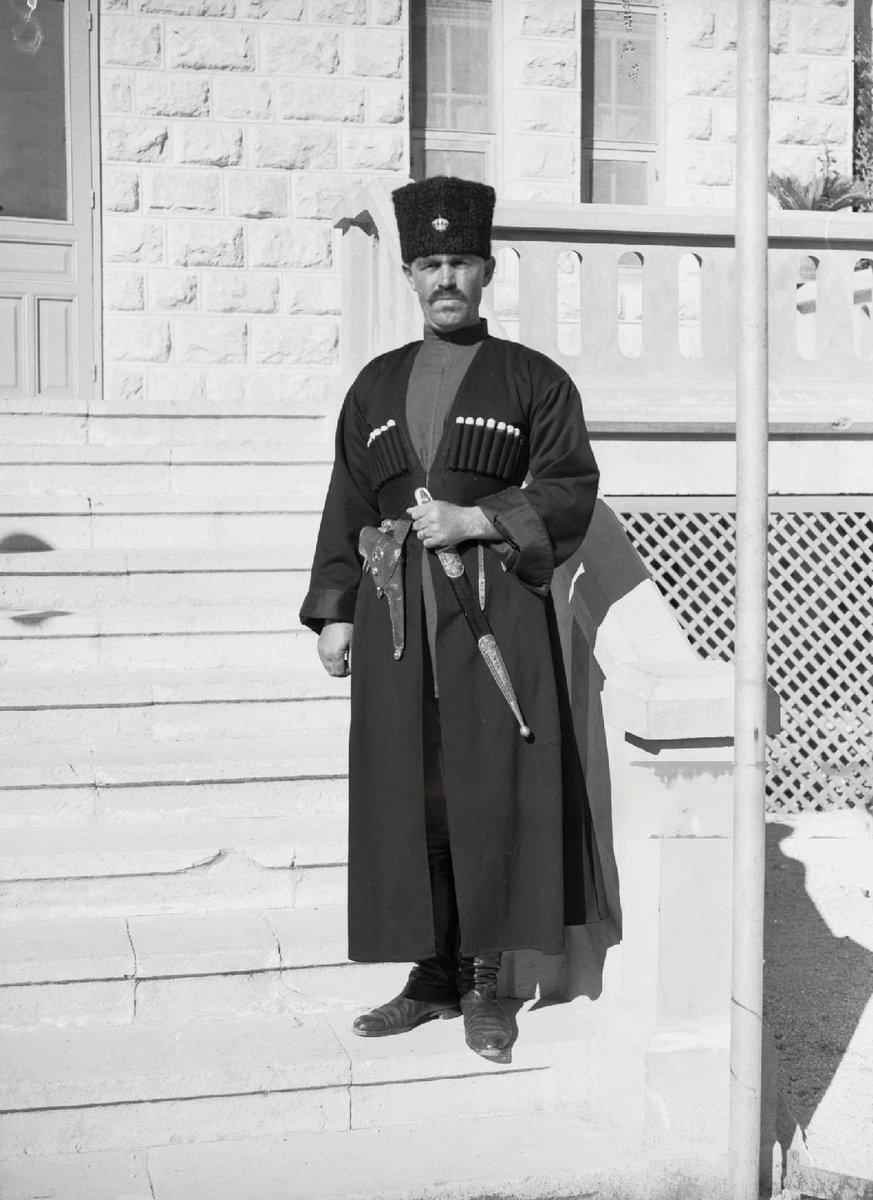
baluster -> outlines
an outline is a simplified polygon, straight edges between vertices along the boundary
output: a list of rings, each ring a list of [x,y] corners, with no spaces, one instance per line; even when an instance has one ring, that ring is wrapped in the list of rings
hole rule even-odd
[[[640,252],[643,259],[643,291],[641,368],[647,372],[667,369],[671,371],[686,369],[688,360],[682,358],[679,349],[679,324],[678,281],[679,261],[684,251],[683,247],[650,245]]]
[[[816,361],[802,359],[798,349],[797,298],[801,262],[805,255],[796,248],[785,249],[770,249],[768,262],[769,318],[769,355],[771,374],[774,381],[786,376],[795,376],[800,372],[812,372],[816,370]]]
[[[868,362],[873,358],[873,293],[873,262],[868,254],[857,257],[852,271],[854,342],[856,359]]]
[[[555,281],[558,246],[554,243],[539,243],[529,242],[520,247],[519,336],[522,343],[553,357],[558,354],[556,341],[557,303]]]
[[[617,310],[618,280],[617,255],[613,246],[600,243],[592,243],[582,246],[581,347],[580,361],[586,374],[595,375],[615,370],[629,361],[619,352]]]
[[[702,355],[699,361],[701,372],[711,378],[732,377],[734,365],[735,323],[736,317],[734,246],[709,246],[696,251],[701,258],[701,335]]]
[[[701,254],[683,250],[678,258],[677,275],[678,326],[677,334],[682,373],[697,375],[702,374],[699,360],[702,354],[701,311],[701,281],[702,259]]]
[[[818,277],[819,365],[829,378],[857,379],[858,362],[854,342],[854,266],[859,254],[854,250],[827,250],[819,254],[820,263]]]

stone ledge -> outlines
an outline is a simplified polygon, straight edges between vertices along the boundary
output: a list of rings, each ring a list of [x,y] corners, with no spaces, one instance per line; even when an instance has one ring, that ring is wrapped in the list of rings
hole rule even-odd
[[[701,663],[624,664],[608,677],[604,690],[603,716],[607,722],[639,738],[651,741],[731,737],[733,729],[734,669],[729,664],[699,662]]]

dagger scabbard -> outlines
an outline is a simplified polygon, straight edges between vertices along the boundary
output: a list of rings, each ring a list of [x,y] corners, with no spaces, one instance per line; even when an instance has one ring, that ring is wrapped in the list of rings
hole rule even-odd
[[[478,648],[490,671],[514,715],[519,726],[519,734],[524,738],[530,737],[531,732],[530,727],[526,725],[501,653],[493,634],[485,634],[478,641]]]
[[[479,651],[490,672],[517,721],[520,735],[527,740],[531,735],[530,727],[525,723],[503,656],[485,615],[478,603],[471,584],[465,572],[462,559],[454,547],[435,552],[454,592],[460,607],[477,643]],[[417,503],[424,503],[433,499],[425,489],[417,489],[416,494]]]

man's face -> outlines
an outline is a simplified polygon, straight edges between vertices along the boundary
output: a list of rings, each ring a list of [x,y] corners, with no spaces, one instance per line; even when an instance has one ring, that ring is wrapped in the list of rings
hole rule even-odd
[[[445,254],[417,258],[410,264],[404,264],[403,269],[411,288],[417,294],[427,327],[437,332],[451,332],[478,322],[482,290],[492,279],[495,264],[493,257],[487,259],[471,254]]]

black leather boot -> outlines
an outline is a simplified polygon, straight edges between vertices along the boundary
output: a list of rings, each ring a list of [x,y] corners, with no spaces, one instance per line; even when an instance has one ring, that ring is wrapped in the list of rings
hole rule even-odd
[[[499,952],[461,960],[459,976],[459,990],[461,994],[461,1009],[464,1019],[465,1037],[467,1044],[474,1052],[487,1059],[507,1061],[507,1056],[512,1038],[512,1026],[510,1020],[503,1012],[497,996],[497,981],[502,956]]]
[[[360,1036],[367,1037],[387,1036],[406,1032],[429,1020],[454,1017],[458,1015],[457,1000],[428,1001],[412,999],[402,993],[393,999],[356,1018],[352,1026],[353,1032]]]

